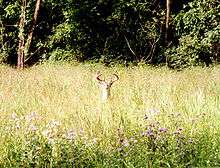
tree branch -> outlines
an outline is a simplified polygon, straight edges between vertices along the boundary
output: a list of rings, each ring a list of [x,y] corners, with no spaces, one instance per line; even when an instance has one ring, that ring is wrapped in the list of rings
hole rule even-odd
[[[134,56],[136,57],[136,54],[135,53],[132,49],[130,45],[128,40],[124,34],[124,37],[128,46],[128,47]]]

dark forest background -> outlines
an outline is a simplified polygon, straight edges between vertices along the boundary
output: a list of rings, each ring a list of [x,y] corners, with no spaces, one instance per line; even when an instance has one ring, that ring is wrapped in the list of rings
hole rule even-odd
[[[0,0],[0,62],[15,65],[22,61],[26,65],[32,65],[44,61],[77,61],[82,62],[87,61],[96,62],[100,62],[106,65],[117,63],[128,65],[141,63],[152,64],[161,64],[166,65],[172,68],[182,68],[194,65],[204,65],[208,66],[213,63],[218,63],[220,59],[220,5],[219,0],[168,0],[166,1],[158,0],[63,0]]]

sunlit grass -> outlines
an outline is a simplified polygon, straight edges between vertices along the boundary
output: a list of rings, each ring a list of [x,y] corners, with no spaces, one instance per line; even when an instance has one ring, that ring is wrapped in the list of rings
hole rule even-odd
[[[100,65],[55,65],[46,64],[36,66],[20,71],[14,69],[3,65],[0,68],[0,120],[1,124],[0,131],[1,138],[0,143],[0,165],[7,166],[11,164],[11,166],[16,165],[28,166],[19,156],[9,153],[12,148],[14,153],[24,153],[25,150],[33,147],[32,144],[37,141],[28,141],[29,145],[26,138],[38,135],[39,143],[42,148],[39,153],[38,164],[44,163],[43,158],[51,157],[55,160],[47,160],[45,166],[54,165],[63,165],[57,160],[62,160],[62,144],[66,143],[65,137],[73,138],[77,137],[80,142],[87,142],[92,144],[96,147],[81,147],[86,149],[78,159],[84,159],[82,167],[91,164],[88,160],[92,161],[94,167],[107,167],[122,166],[131,167],[135,166],[140,167],[144,165],[149,166],[178,166],[178,161],[175,156],[175,135],[184,134],[184,138],[183,142],[193,139],[196,147],[194,161],[186,164],[197,166],[220,166],[220,156],[218,151],[220,144],[219,138],[220,114],[220,68],[198,68],[188,69],[179,72],[168,69],[164,67],[160,68],[154,68],[145,66],[133,67],[124,67],[116,66],[111,68],[107,68]],[[130,151],[123,150],[129,157],[123,157],[123,164],[116,159],[121,157],[120,155],[115,156],[114,149],[120,154],[119,145],[133,149],[131,145],[134,141],[141,144],[146,142],[141,137],[148,137],[149,129],[158,134],[166,130],[169,143],[163,145],[167,146],[166,150],[173,152],[173,158],[167,154],[167,157],[159,156],[162,152],[153,151],[154,155],[151,156],[152,150],[149,146],[144,150],[141,145],[134,145],[136,150]],[[94,75],[98,70],[102,72],[105,77],[116,72],[121,79],[113,84],[112,91],[112,97],[106,104],[100,100],[99,91]],[[55,141],[56,147],[52,146],[48,151],[52,150],[52,154],[48,154],[42,146],[48,141],[50,143]],[[112,156],[115,160],[100,161],[104,154],[100,157],[97,152],[108,153],[109,158],[113,149]],[[71,160],[73,149],[68,148],[66,157]],[[146,139],[147,142],[155,143],[158,139]],[[150,156],[145,161],[142,159],[146,156]],[[179,166],[185,166],[183,161]],[[182,150],[187,153],[187,148]],[[91,157],[85,159],[85,155]],[[154,124],[153,128],[148,126]],[[14,160],[18,156],[18,161]],[[204,140],[202,143],[198,140]],[[132,138],[132,142],[128,140]]]

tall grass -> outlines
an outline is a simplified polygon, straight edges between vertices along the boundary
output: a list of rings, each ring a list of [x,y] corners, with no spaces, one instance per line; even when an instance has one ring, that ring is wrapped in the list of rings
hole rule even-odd
[[[220,87],[220,68],[195,68],[177,72],[165,68],[139,67],[131,67],[127,68],[118,66],[111,68],[107,68],[100,65],[55,65],[45,64],[19,71],[6,66],[0,66],[0,144],[0,167],[7,167],[165,167],[220,166]],[[99,70],[107,76],[115,72],[120,76],[120,80],[115,83],[112,88],[112,98],[106,103],[100,102],[99,89],[93,75]]]

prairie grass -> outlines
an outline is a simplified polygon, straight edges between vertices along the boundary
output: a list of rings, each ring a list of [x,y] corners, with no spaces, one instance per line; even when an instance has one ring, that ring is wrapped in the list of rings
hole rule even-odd
[[[87,64],[73,65],[65,64],[59,65],[43,64],[20,71],[3,65],[0,66],[0,167],[7,167],[194,167],[220,166],[220,76],[220,67],[206,68],[199,67],[177,72],[164,67],[156,68],[146,66],[128,67],[115,66],[110,69],[97,64],[93,65]],[[93,75],[99,70],[107,77],[116,71],[120,78],[112,87],[112,98],[106,103],[100,102],[99,89]]]

